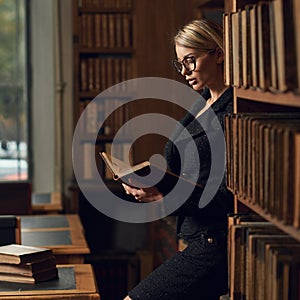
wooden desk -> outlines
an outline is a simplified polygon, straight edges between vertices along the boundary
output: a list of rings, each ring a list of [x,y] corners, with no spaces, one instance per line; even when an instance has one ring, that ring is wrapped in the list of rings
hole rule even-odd
[[[32,209],[33,213],[57,213],[61,212],[63,208],[62,201],[62,197],[61,193],[57,192],[53,192],[51,193],[33,193],[32,196],[31,201]]]
[[[34,284],[30,284],[6,282],[0,282],[0,299],[3,300],[16,299],[25,300],[29,299],[38,300],[44,299],[63,300],[77,299],[84,300],[100,300],[100,295],[99,295],[93,271],[92,266],[87,264],[77,265],[58,265],[59,279]]]
[[[84,263],[84,256],[90,253],[84,234],[84,231],[80,219],[78,215],[66,215],[60,214],[58,215],[41,215],[21,216],[21,241],[23,245],[45,247],[52,250],[58,264],[66,264],[64,263],[79,264]]]

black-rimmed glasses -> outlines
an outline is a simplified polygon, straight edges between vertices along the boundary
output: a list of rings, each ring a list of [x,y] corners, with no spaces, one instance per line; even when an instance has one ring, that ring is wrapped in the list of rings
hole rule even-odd
[[[191,72],[195,70],[196,66],[196,57],[191,55],[184,58],[181,62],[175,59],[172,62],[173,65],[176,70],[180,73],[182,72],[183,66],[185,67],[186,71]],[[217,48],[215,48],[207,52],[207,54],[211,54],[215,52]],[[201,56],[198,57],[201,57],[205,55],[205,54]]]
[[[196,67],[196,58],[193,56],[186,56],[181,62],[179,61],[174,59],[172,62],[173,65],[176,70],[180,73],[182,72],[183,66],[184,66],[187,71],[190,72],[194,71]]]

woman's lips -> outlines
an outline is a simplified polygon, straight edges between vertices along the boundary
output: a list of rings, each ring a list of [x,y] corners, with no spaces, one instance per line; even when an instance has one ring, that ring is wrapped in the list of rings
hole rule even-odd
[[[196,79],[189,79],[188,81],[189,85],[192,85],[196,84],[197,80],[196,82]]]

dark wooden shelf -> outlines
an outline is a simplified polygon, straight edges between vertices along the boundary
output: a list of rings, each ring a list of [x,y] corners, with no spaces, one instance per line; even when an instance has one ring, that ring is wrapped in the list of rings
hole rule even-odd
[[[284,232],[288,234],[297,240],[300,241],[300,230],[292,226],[284,224],[282,221],[280,221],[273,216],[268,213],[265,212],[259,205],[250,203],[246,200],[242,199],[238,199],[238,201],[258,214],[268,221],[272,223]]]
[[[79,53],[82,54],[96,54],[100,55],[119,54],[121,55],[126,54],[133,54],[134,51],[132,47],[127,48],[122,47],[108,48],[93,48],[79,47]]]
[[[224,0],[196,0],[196,4],[198,8],[216,9],[219,9],[224,8]]]
[[[131,99],[135,96],[137,96],[132,92],[123,92],[113,91],[111,95],[107,95],[106,97],[100,96],[99,95],[100,100],[101,98],[106,99],[112,98],[115,99],[117,98],[122,99]],[[89,99],[91,100],[96,97],[100,94],[105,91],[105,90],[103,91],[83,91],[79,93],[79,98],[82,99]],[[107,87],[107,89],[109,88],[111,87]],[[114,83],[117,84],[119,83]]]
[[[79,13],[115,13],[130,13],[132,12],[132,8],[119,8],[111,7],[113,8],[97,7],[82,7],[80,8],[79,9]]]
[[[104,135],[98,135],[96,142],[97,144],[100,143],[112,142],[115,136],[115,134],[108,134]],[[89,134],[85,135],[84,139],[81,140],[82,143],[89,143],[94,142],[95,138],[95,136],[93,135],[87,135]],[[117,140],[121,143],[126,142],[131,142],[133,141],[129,138],[124,136],[120,139]]]
[[[250,89],[234,88],[235,95],[237,98],[241,98],[243,99],[257,101],[271,104],[276,105],[282,105],[287,106],[300,107],[300,95],[298,95],[292,92],[282,93],[280,93],[276,94],[268,91],[264,92],[252,90]]]

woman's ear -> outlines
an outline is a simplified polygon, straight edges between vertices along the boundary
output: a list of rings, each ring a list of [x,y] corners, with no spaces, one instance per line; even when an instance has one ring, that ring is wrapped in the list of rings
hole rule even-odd
[[[222,64],[224,60],[224,53],[222,49],[218,47],[216,50],[217,62],[217,64]]]

